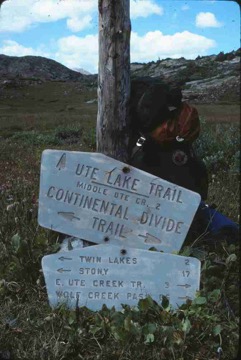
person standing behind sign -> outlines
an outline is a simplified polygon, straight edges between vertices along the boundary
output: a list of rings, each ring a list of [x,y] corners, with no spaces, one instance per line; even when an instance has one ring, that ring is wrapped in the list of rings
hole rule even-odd
[[[136,134],[137,142],[132,152],[131,161],[132,165],[156,176],[201,194],[202,201],[207,198],[208,188],[208,176],[205,164],[202,160],[198,158],[193,149],[193,143],[199,135],[200,131],[200,123],[197,110],[182,100],[181,88],[173,88],[158,81],[153,83],[153,79],[147,78],[143,78],[132,82],[131,101],[131,109],[132,129]],[[146,84],[146,88],[142,94],[140,88],[144,89]]]

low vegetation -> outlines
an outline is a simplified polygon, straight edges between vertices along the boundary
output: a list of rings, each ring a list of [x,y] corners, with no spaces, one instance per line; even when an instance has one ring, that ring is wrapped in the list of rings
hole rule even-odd
[[[184,244],[180,254],[199,258],[202,264],[201,281],[201,289],[194,301],[189,301],[176,310],[172,310],[165,297],[160,307],[150,297],[139,301],[135,308],[124,305],[122,311],[117,311],[103,307],[101,311],[94,312],[82,307],[72,312],[63,307],[52,309],[48,306],[47,296],[40,263],[43,256],[58,251],[60,242],[59,234],[40,227],[37,222],[39,176],[42,151],[47,148],[86,151],[95,151],[95,134],[96,104],[86,104],[85,100],[92,99],[94,94],[80,95],[82,100],[76,98],[82,108],[77,111],[75,103],[67,105],[75,108],[71,111],[42,113],[38,112],[6,112],[0,119],[0,260],[0,359],[33,360],[119,359],[124,360],[139,359],[208,360],[221,359],[231,360],[237,356],[239,337],[239,299],[238,295],[239,279],[238,267],[239,259],[239,245],[231,234],[220,234],[218,239],[206,234]],[[203,120],[202,134],[196,145],[196,150],[204,159],[208,167],[210,180],[209,203],[215,203],[220,210],[234,221],[239,223],[239,127],[237,123],[220,122],[210,123]],[[51,103],[54,108],[64,104]]]

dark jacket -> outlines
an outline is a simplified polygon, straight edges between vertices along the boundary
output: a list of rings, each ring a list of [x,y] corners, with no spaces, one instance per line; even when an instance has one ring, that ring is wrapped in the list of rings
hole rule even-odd
[[[152,139],[148,139],[141,147],[134,149],[131,162],[133,166],[168,181],[191,190],[200,194],[203,201],[207,198],[208,186],[208,176],[205,164],[196,156],[190,144],[174,141],[168,145],[162,146]]]

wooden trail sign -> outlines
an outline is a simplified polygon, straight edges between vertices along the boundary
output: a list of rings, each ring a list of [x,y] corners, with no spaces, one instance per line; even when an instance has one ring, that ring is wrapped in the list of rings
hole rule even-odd
[[[70,308],[85,306],[93,310],[100,310],[105,303],[107,307],[115,306],[116,310],[121,309],[121,304],[127,304],[131,306],[137,305],[138,301],[145,298],[149,295],[160,304],[165,294],[173,308],[185,303],[187,299],[193,299],[196,293],[199,289],[200,277],[200,261],[194,258],[137,249],[129,248],[124,249],[118,246],[99,245],[68,251],[64,251],[43,257],[42,264],[48,295],[50,306],[55,307],[59,304],[64,303]]]
[[[180,249],[186,236],[200,202],[200,195],[191,191],[156,177],[150,174],[98,153],[71,152],[54,150],[45,150],[42,155],[38,219],[41,226],[96,243],[104,243],[146,249],[154,247],[158,250],[171,253]]]

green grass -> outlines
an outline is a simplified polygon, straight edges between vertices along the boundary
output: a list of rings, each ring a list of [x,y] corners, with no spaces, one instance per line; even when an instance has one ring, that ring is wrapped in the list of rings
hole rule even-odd
[[[41,266],[42,256],[58,251],[60,243],[59,234],[40,227],[37,222],[39,177],[41,153],[45,148],[86,151],[95,151],[95,136],[96,104],[86,104],[84,100],[96,97],[94,90],[86,91],[69,100],[69,106],[75,108],[71,110],[58,111],[68,103],[61,96],[58,101],[46,103],[48,98],[53,99],[60,94],[61,84],[49,84],[49,93],[45,94],[44,89],[34,95],[36,100],[17,101],[8,101],[9,107],[0,118],[0,217],[0,351],[9,351],[13,360],[53,360],[100,359],[107,360],[116,359],[127,360],[138,359],[197,360],[218,359],[217,348],[222,347],[222,359],[230,360],[236,357],[239,340],[239,298],[238,294],[239,280],[239,243],[229,244],[232,239],[222,235],[217,239],[203,237],[185,242],[180,254],[199,258],[202,265],[200,293],[193,302],[189,302],[176,310],[171,310],[166,300],[160,307],[149,298],[140,301],[134,309],[124,305],[122,312],[104,308],[96,313],[83,307],[72,312],[62,307],[52,310],[49,306]],[[219,121],[217,112],[215,125],[203,122],[201,143],[197,144],[198,150],[206,160],[209,171],[210,182],[208,202],[217,204],[219,209],[235,222],[239,222],[239,167],[235,165],[235,158],[239,144],[238,138],[239,126],[233,122],[232,126]],[[45,105],[40,109],[37,100],[43,97]]]
[[[0,119],[0,136],[8,137],[18,131],[34,131],[45,132],[50,131],[60,126],[80,126],[82,123],[86,130],[93,127],[96,121],[97,108],[96,103],[88,104],[87,101],[97,98],[96,89],[83,89],[79,83],[47,82],[42,84],[20,89],[7,89],[4,93],[5,98],[0,98],[0,108],[1,112]]]

